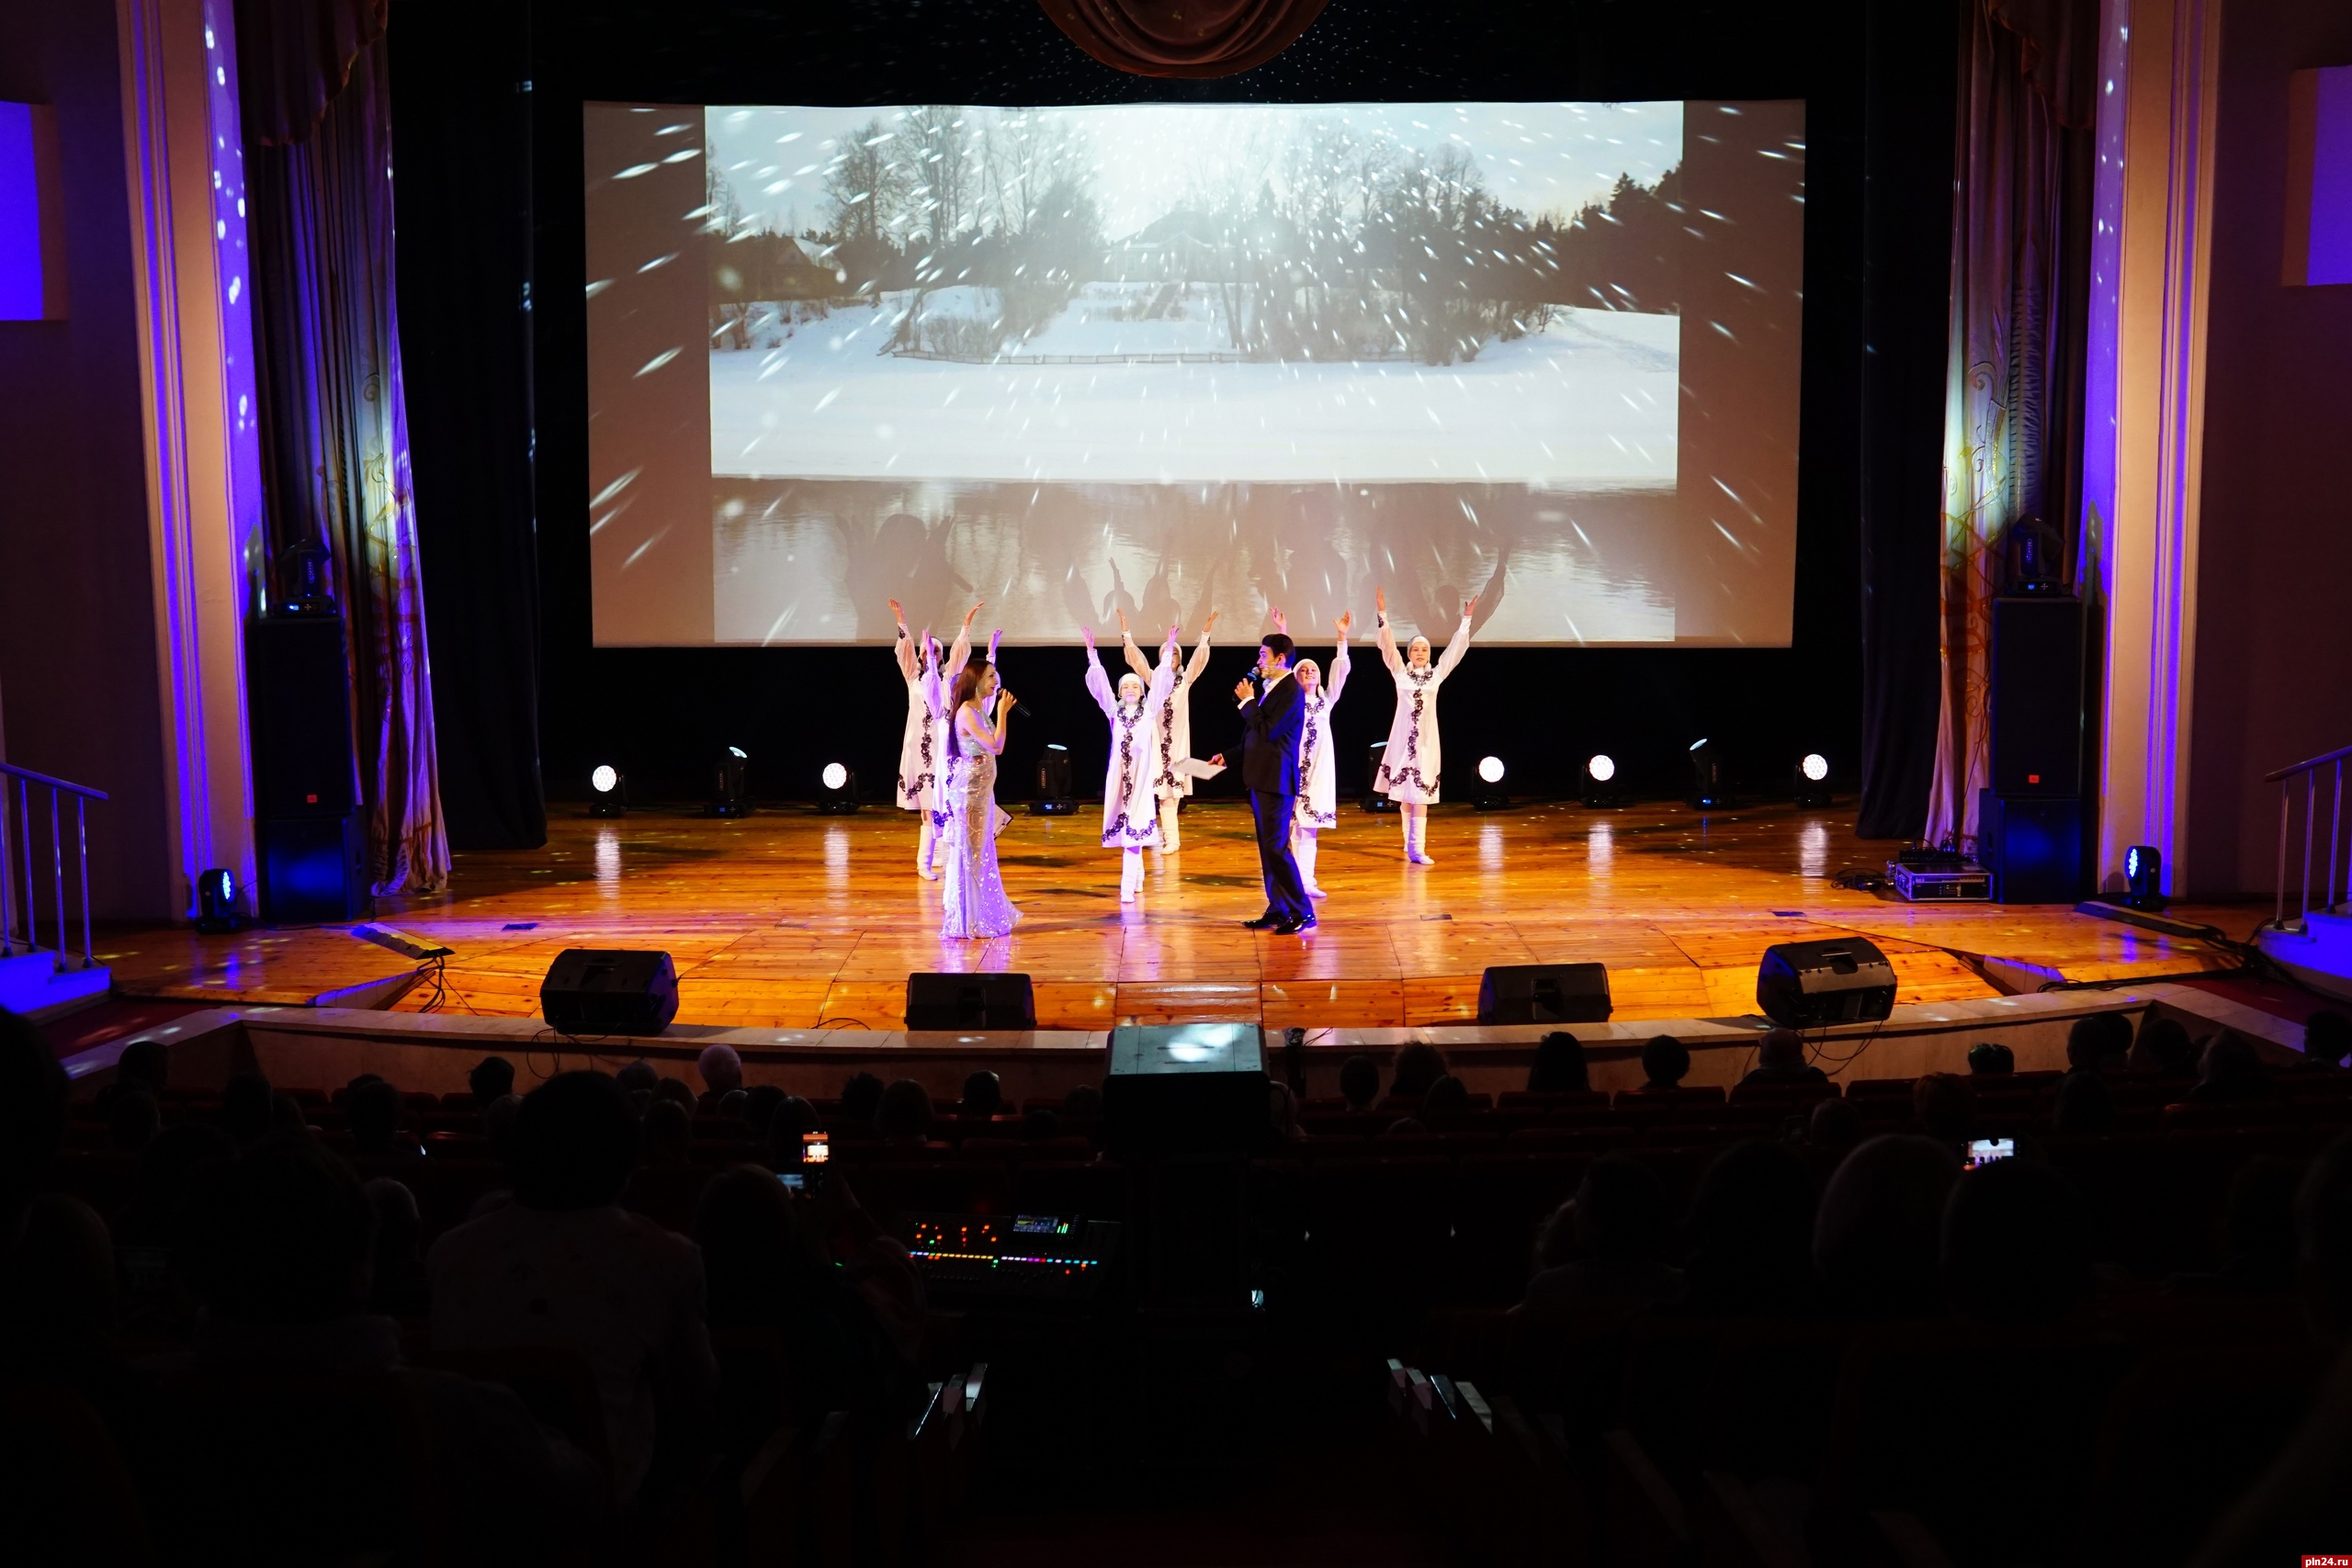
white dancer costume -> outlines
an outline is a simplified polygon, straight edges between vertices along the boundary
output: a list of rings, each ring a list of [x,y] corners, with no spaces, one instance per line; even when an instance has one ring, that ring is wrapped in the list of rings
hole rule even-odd
[[[1442,758],[1437,707],[1438,690],[1466,652],[1470,642],[1471,616],[1467,612],[1440,658],[1418,671],[1397,649],[1385,611],[1378,615],[1377,638],[1383,659],[1396,682],[1396,713],[1374,786],[1400,806],[1407,859],[1416,864],[1434,863],[1424,849],[1426,807],[1438,802],[1442,779]]]
[[[1345,634],[1341,632],[1333,658],[1315,694],[1302,699],[1306,719],[1301,739],[1299,798],[1293,829],[1293,852],[1309,897],[1327,897],[1317,882],[1316,870],[1318,834],[1338,825],[1335,769],[1331,757],[1332,739],[1331,712],[1343,693],[1351,666]]]
[[[1210,631],[1204,629],[1191,657],[1180,667],[1168,701],[1156,717],[1148,753],[1155,761],[1154,787],[1159,827],[1159,848],[1164,854],[1181,850],[1180,811],[1182,799],[1192,795],[1196,778],[1183,765],[1192,759],[1189,711],[1189,689],[1205,670],[1211,649]],[[1129,669],[1148,682],[1159,672],[1142,654],[1130,635],[1123,632],[1124,653]],[[1164,666],[1182,652],[1171,643],[1161,658]]]
[[[922,813],[916,869],[925,879],[935,879],[934,852],[939,830],[944,820],[943,784],[946,763],[945,728],[940,660],[900,624],[895,651],[908,691],[908,711],[903,733],[895,798],[899,808]],[[968,651],[968,626],[956,638],[949,667],[959,671]]]
[[[1088,649],[1087,688],[1110,722],[1111,744],[1106,770],[1102,843],[1122,852],[1121,902],[1131,903],[1140,895],[1143,880],[1142,851],[1159,842],[1159,826],[1151,740],[1158,716],[1173,687],[1177,669],[1175,638],[1171,633],[1159,668],[1138,698],[1131,701],[1113,688],[1091,645]]]

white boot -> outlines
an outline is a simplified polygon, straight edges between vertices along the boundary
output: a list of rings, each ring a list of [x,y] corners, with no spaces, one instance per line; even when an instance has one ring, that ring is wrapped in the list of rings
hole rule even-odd
[[[937,824],[932,812],[926,809],[920,812],[921,828],[917,858],[917,869],[920,875],[927,880],[937,880],[940,873],[935,862],[938,838]]]
[[[1293,847],[1294,858],[1298,867],[1305,890],[1312,899],[1329,897],[1316,880],[1317,838],[1317,829],[1302,828],[1294,833]]]
[[[1407,807],[1407,819],[1406,828],[1408,858],[1413,864],[1430,865],[1436,863],[1425,850],[1426,823],[1426,806],[1417,804]]]
[[[1172,853],[1181,851],[1181,836],[1179,825],[1181,807],[1181,797],[1172,797],[1160,800],[1158,805],[1159,834],[1159,848],[1162,853]]]
[[[1121,902],[1128,905],[1136,901],[1141,891],[1144,879],[1144,865],[1141,849],[1129,849],[1122,851]]]

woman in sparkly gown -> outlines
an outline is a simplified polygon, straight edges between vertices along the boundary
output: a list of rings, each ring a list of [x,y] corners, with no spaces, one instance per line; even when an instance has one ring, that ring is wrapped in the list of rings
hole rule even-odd
[[[947,812],[939,855],[944,903],[943,938],[984,939],[1006,936],[1021,918],[1005,895],[999,870],[995,842],[996,807],[993,795],[998,759],[1003,750],[1013,697],[1002,688],[994,663],[968,665],[956,673],[944,795]]]

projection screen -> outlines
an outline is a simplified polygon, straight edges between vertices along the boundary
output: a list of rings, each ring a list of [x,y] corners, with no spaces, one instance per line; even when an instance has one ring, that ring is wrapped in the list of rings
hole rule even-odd
[[[1243,637],[1275,606],[1317,637],[1348,609],[1367,636],[1375,588],[1385,590],[1398,630],[1445,636],[1474,592],[1480,639],[1501,644],[1787,646],[1795,556],[1804,134],[1799,101],[1591,104],[1135,105],[1111,107],[585,106],[586,299],[594,632],[599,646],[887,643],[896,598],[912,623],[949,629],[976,598],[1012,643],[1061,643],[1125,612],[1138,628],[1198,627],[1213,607]]]

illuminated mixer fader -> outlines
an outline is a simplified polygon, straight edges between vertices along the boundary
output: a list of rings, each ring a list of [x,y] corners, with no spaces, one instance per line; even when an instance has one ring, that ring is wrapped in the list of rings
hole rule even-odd
[[[1080,1298],[1092,1293],[1116,1249],[1118,1223],[1054,1215],[981,1216],[954,1214],[910,1215],[909,1250],[929,1286],[959,1293],[1036,1298]]]

